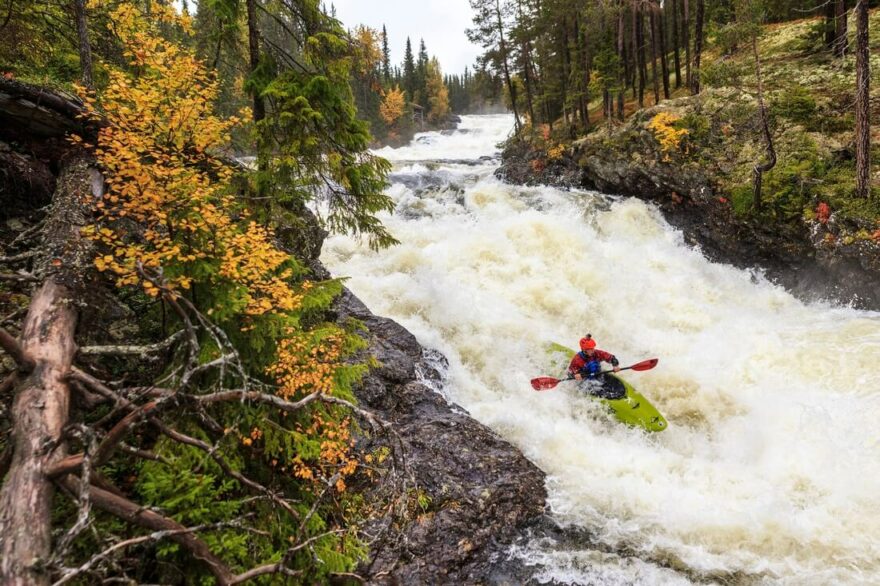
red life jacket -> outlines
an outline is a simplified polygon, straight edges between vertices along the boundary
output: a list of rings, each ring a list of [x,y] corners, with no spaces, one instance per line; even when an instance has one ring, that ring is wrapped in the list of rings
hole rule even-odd
[[[615,356],[602,350],[596,349],[592,357],[588,356],[582,351],[577,353],[572,359],[568,370],[571,375],[580,374],[589,374],[588,364],[592,362],[607,362],[616,366],[618,362]]]

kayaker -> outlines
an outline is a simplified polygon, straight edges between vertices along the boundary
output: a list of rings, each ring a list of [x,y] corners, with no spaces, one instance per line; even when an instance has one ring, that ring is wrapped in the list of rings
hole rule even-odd
[[[602,374],[601,363],[604,362],[611,364],[615,373],[620,371],[619,362],[615,356],[603,350],[597,349],[597,345],[591,334],[587,334],[580,342],[581,351],[575,354],[570,363],[569,372],[577,380],[599,380]]]

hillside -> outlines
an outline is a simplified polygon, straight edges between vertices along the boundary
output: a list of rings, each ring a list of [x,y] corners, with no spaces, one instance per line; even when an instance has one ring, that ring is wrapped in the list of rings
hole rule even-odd
[[[775,168],[764,174],[761,206],[754,205],[753,169],[765,156],[752,47],[734,43],[718,34],[711,37],[703,71],[703,92],[696,96],[685,95],[640,109],[628,102],[627,110],[633,110],[624,123],[598,120],[593,132],[570,141],[546,132],[534,132],[509,144],[503,176],[513,181],[563,183],[658,200],[672,222],[680,226],[713,257],[742,266],[770,268],[784,282],[808,295],[816,292],[817,281],[830,281],[819,287],[821,296],[875,307],[880,299],[875,281],[878,274],[877,242],[880,237],[880,198],[855,199],[855,176],[853,95],[855,86],[854,57],[837,59],[821,47],[820,18],[765,26],[758,44],[771,131],[777,157]],[[880,84],[880,40],[872,40],[872,86]],[[878,160],[878,127],[880,102],[873,100],[872,107],[873,160]],[[880,25],[880,10],[871,13],[871,25]],[[809,271],[809,278],[790,273]],[[876,165],[872,183],[878,188]]]

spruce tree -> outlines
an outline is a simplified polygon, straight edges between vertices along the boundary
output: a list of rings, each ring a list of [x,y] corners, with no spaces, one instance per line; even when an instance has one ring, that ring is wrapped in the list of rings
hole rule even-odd
[[[410,39],[408,36],[406,43],[404,62],[403,68],[404,88],[407,94],[407,98],[410,102],[414,101],[417,88],[416,68]]]
[[[387,30],[384,24],[383,26],[382,31],[382,66],[383,80],[386,86],[391,84],[390,48],[389,47]]]

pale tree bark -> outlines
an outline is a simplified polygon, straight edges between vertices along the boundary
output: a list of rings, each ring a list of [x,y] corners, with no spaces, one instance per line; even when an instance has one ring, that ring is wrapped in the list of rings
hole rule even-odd
[[[46,228],[46,237],[49,253],[43,263],[47,269],[55,267],[32,299],[22,329],[20,343],[22,351],[35,364],[16,387],[12,411],[11,442],[14,454],[0,493],[0,584],[17,586],[47,584],[49,577],[40,566],[50,555],[52,535],[51,519],[53,484],[46,471],[67,454],[63,433],[68,421],[70,390],[66,379],[76,352],[74,337],[78,314],[72,291],[81,281],[82,268],[91,260],[90,243],[79,232],[87,223],[86,211],[93,183],[93,173],[85,159],[80,158],[67,165],[61,175]]]
[[[868,0],[858,0],[855,8],[856,16],[856,100],[855,104],[856,116],[856,196],[863,198],[870,198],[870,149],[871,145],[870,108],[870,74],[869,51],[869,25]]]

